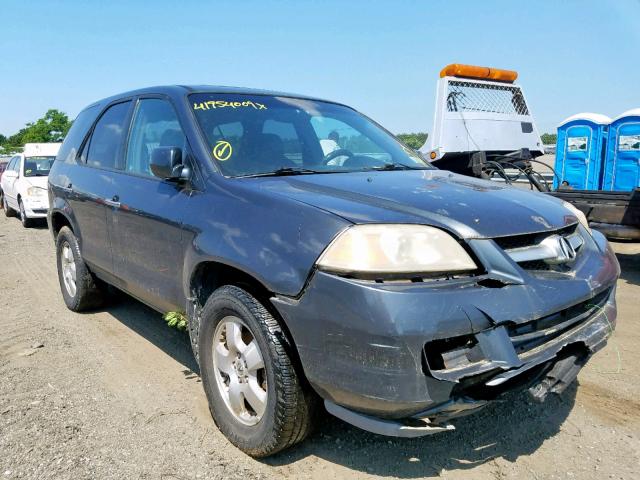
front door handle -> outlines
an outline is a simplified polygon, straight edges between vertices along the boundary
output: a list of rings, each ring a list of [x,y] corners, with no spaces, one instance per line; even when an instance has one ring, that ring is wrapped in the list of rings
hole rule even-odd
[[[119,208],[120,206],[119,196],[117,195],[115,195],[111,198],[113,199],[104,199],[104,203],[109,206],[116,208]]]

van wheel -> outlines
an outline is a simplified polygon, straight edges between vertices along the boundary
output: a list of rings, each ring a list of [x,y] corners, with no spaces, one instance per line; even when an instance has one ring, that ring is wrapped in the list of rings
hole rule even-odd
[[[203,309],[199,331],[198,344],[202,380],[214,421],[225,436],[237,447],[253,457],[266,457],[302,441],[311,432],[317,401],[314,393],[303,389],[288,351],[290,346],[279,324],[260,302],[243,289],[235,286],[222,286],[210,296]]]
[[[65,303],[70,310],[78,312],[99,306],[103,301],[102,283],[90,271],[82,259],[77,239],[71,230],[67,227],[61,227],[56,239],[57,268],[60,286]]]
[[[2,202],[4,213],[6,217],[10,217],[14,216],[15,212],[9,206],[6,197],[3,193],[2,198]]]
[[[28,228],[31,226],[32,222],[26,215],[26,214],[23,203],[21,199],[19,199],[19,214],[21,222],[24,228]]]

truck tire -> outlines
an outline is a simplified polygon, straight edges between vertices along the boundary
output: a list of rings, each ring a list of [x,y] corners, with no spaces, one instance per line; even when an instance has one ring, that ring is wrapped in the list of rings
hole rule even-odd
[[[56,239],[56,247],[57,267],[60,286],[65,304],[72,311],[79,312],[99,306],[103,303],[103,283],[91,273],[82,258],[78,242],[71,229],[65,226],[60,229]]]
[[[290,346],[278,322],[258,300],[241,288],[227,285],[219,288],[210,296],[202,311],[198,342],[201,376],[213,419],[220,430],[235,446],[253,457],[266,457],[302,441],[312,429],[317,403],[315,393],[303,388],[289,353]]]

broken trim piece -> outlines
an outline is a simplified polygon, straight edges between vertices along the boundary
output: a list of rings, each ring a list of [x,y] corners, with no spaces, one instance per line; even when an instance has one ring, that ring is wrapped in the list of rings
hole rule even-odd
[[[367,431],[377,434],[396,437],[412,438],[419,437],[442,432],[455,430],[454,426],[448,423],[441,425],[432,424],[428,418],[415,419],[415,418],[407,419],[404,424],[402,420],[394,420],[382,419],[355,412],[347,409],[325,399],[324,403],[327,411],[338,418],[352,425]]]

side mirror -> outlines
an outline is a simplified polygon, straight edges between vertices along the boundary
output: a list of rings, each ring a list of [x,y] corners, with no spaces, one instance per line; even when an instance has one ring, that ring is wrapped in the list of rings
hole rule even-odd
[[[183,165],[182,150],[177,147],[166,147],[157,147],[151,152],[150,169],[154,176],[167,180],[174,181],[185,181],[189,179],[191,172],[189,168]]]

